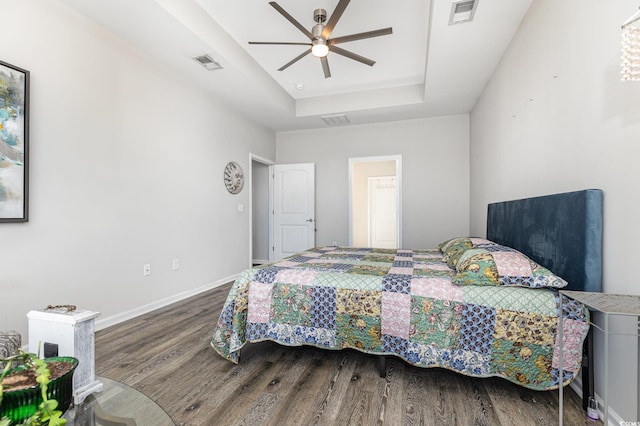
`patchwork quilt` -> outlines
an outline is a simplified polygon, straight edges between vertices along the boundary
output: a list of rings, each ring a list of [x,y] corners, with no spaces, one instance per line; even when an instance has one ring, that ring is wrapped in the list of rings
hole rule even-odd
[[[417,367],[441,367],[474,377],[501,377],[528,388],[539,390],[556,389],[559,383],[558,346],[557,328],[560,299],[556,289],[494,286],[457,285],[451,282],[456,270],[449,269],[440,250],[371,249],[336,247],[315,248],[275,263],[245,270],[233,285],[222,311],[211,341],[212,347],[223,357],[237,364],[244,343],[268,340],[289,346],[310,345],[327,349],[353,348],[367,353],[396,356]],[[580,369],[582,344],[588,330],[588,310],[581,304],[563,297],[563,383],[569,383]]]

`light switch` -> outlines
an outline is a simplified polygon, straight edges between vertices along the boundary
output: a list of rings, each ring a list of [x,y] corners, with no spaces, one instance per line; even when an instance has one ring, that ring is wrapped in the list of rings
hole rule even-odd
[[[237,206],[238,212],[243,212],[244,210],[244,205],[243,203],[239,203]]]

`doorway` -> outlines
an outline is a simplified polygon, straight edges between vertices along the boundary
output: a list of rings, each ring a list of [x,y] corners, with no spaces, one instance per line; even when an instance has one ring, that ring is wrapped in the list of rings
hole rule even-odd
[[[250,239],[249,243],[250,250],[249,257],[250,266],[268,263],[270,251],[271,227],[270,189],[269,168],[274,164],[272,161],[250,154],[250,201],[251,205],[250,210],[251,217],[250,222]]]
[[[401,155],[390,156],[349,158],[349,245],[359,247],[402,248],[401,175]]]
[[[312,248],[315,242],[315,164],[276,165],[273,161],[250,154],[250,173],[249,178],[250,202],[249,263],[250,267],[275,261],[290,254]]]

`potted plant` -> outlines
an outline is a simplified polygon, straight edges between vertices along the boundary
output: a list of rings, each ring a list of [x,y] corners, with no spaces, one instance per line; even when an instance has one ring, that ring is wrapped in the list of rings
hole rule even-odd
[[[0,360],[5,363],[5,367],[0,375],[0,426],[7,426],[15,424],[34,426],[44,425],[55,426],[62,426],[66,424],[66,420],[61,417],[71,403],[73,388],[73,373],[79,361],[72,357],[57,357],[41,359],[36,354],[19,351],[16,355]],[[16,367],[11,367],[14,361],[20,364]]]

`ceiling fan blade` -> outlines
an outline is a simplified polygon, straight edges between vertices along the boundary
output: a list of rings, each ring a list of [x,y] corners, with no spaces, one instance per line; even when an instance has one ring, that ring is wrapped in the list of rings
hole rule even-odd
[[[327,58],[326,57],[322,57],[320,58],[324,74],[325,78],[327,78],[331,77],[331,75]]]
[[[278,69],[278,71],[282,71],[301,59],[307,55],[311,53],[311,48],[310,48],[295,58]]]
[[[369,59],[360,55],[354,53],[333,45],[329,45],[329,50],[335,53],[360,62],[367,65],[372,66],[375,64],[375,61]]]
[[[312,34],[294,18],[275,2],[268,3],[275,9],[302,32],[311,40],[314,38]]]
[[[350,35],[333,38],[329,40],[330,44],[335,44],[353,41],[369,38],[392,34],[392,26],[387,28],[359,33]]]
[[[329,37],[335,26],[347,7],[351,0],[340,0],[338,4],[332,13],[321,35],[323,39],[327,40]]]
[[[311,43],[295,42],[251,42],[251,41],[247,44],[254,45],[302,45],[311,46]]]

